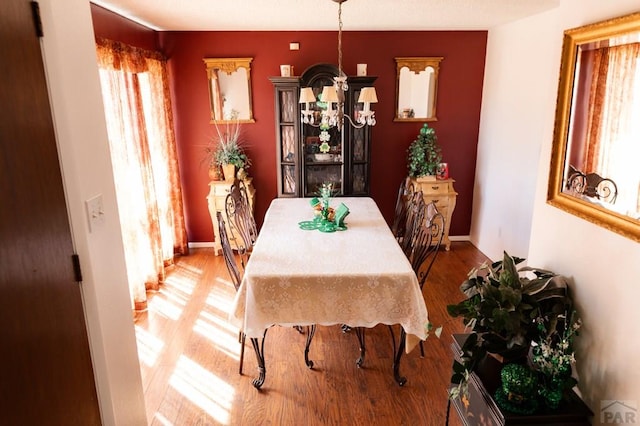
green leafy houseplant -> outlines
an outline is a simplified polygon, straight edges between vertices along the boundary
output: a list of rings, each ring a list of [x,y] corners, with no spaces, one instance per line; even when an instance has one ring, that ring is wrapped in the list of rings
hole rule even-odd
[[[421,129],[419,134],[416,139],[412,142],[407,151],[408,153],[407,163],[408,173],[410,177],[419,177],[429,175],[435,175],[438,167],[442,159],[441,150],[437,142],[437,137],[434,129],[429,127],[426,122]]]
[[[503,259],[491,264],[484,263],[479,267],[471,270],[467,279],[461,284],[461,291],[468,297],[459,303],[447,306],[448,313],[453,317],[462,317],[464,323],[471,331],[461,350],[460,361],[454,361],[452,383],[457,384],[450,390],[450,398],[462,397],[468,399],[468,385],[469,375],[488,353],[498,354],[506,359],[525,358],[533,340],[538,340],[540,331],[538,325],[540,317],[551,323],[556,323],[558,317],[567,312],[567,307],[571,306],[566,279],[562,276],[546,270],[529,267],[516,268],[524,259],[511,256],[505,252]]]
[[[240,124],[238,120],[234,120],[223,125],[214,122],[216,133],[216,137],[210,141],[209,145],[205,149],[205,161],[209,162],[209,167],[222,166],[226,164],[233,164],[237,170],[243,169],[247,169],[251,166],[251,161],[246,154],[242,142]]]

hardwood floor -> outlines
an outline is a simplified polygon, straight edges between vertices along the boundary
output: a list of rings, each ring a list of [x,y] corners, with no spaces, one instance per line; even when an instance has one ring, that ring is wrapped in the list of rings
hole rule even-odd
[[[401,372],[409,381],[400,388],[393,379],[391,343],[387,326],[378,326],[366,332],[367,352],[364,367],[360,369],[354,364],[358,354],[357,338],[353,332],[342,333],[339,326],[318,328],[309,354],[315,365],[311,370],[305,366],[303,356],[305,336],[290,328],[273,327],[268,331],[265,348],[267,374],[265,383],[259,392],[250,383],[257,374],[255,354],[248,340],[245,352],[244,375],[238,375],[239,355],[238,331],[228,324],[227,319],[235,291],[229,280],[222,256],[214,256],[212,248],[193,249],[190,255],[180,259],[162,289],[151,296],[148,311],[136,317],[136,331],[148,420],[154,425],[444,425],[447,405],[446,391],[452,362],[451,334],[463,331],[462,321],[448,317],[446,305],[463,299],[458,287],[471,268],[486,260],[485,256],[468,242],[453,242],[450,251],[439,253],[424,290],[430,321],[444,327],[441,339],[432,336],[424,343],[425,357],[420,359],[419,347],[402,359]],[[452,408],[450,425],[460,425]]]

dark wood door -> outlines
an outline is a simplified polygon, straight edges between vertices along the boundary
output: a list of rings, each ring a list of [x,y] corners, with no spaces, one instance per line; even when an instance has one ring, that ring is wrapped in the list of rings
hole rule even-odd
[[[73,246],[55,139],[42,58],[29,0],[3,0],[0,18],[0,176],[0,425],[88,425],[101,424],[79,283],[75,282],[72,264]]]

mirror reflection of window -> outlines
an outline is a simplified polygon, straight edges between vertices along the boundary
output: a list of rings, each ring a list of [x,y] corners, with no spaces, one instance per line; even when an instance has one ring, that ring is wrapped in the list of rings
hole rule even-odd
[[[400,57],[395,58],[397,66],[396,109],[394,121],[436,121],[437,84],[439,71],[439,65],[443,58],[439,57]]]
[[[631,217],[640,218],[640,168],[636,165],[640,154],[640,56],[640,43],[636,42],[631,43],[623,42],[616,45],[611,41],[607,46],[591,45],[582,46],[578,51],[577,66],[580,72],[576,73],[574,109],[574,114],[570,129],[565,171],[572,167],[586,174],[595,173],[604,178],[610,179],[615,182],[617,189],[617,196],[608,208]]]
[[[400,71],[400,84],[397,115],[403,118],[426,117],[432,117],[434,108],[435,70],[431,66],[417,73],[410,71],[408,67],[402,67]]]
[[[252,112],[250,69],[251,58],[205,58],[204,61],[206,65],[209,82],[209,92],[212,122],[238,121],[243,122],[254,122]]]

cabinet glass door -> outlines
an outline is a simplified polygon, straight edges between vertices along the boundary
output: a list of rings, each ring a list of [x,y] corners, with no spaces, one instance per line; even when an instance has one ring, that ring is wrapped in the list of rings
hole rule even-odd
[[[303,168],[304,192],[303,196],[312,196],[317,195],[321,185],[325,183],[331,183],[337,195],[341,195],[345,192],[342,186],[344,179],[343,146],[343,139],[341,134],[336,127],[325,130],[306,124],[303,127],[304,140],[303,138],[303,149],[304,153],[303,158],[304,164]],[[327,139],[328,149],[323,153],[321,149],[322,139]]]
[[[279,189],[279,194],[294,196],[296,195],[298,178],[297,169],[297,147],[298,143],[297,134],[297,128],[296,124],[298,119],[297,100],[297,87],[284,89],[278,92],[279,100],[279,123],[280,157],[279,161],[280,165],[281,186]]]

